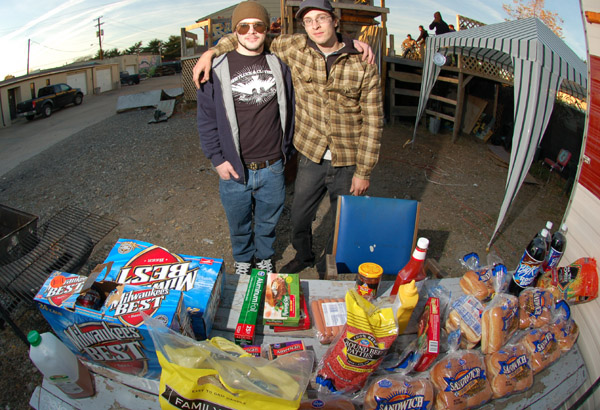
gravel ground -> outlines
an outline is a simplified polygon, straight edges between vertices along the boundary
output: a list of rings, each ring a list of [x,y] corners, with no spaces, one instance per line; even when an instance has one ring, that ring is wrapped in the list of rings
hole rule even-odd
[[[195,127],[195,111],[178,110],[167,123],[147,124],[153,112],[141,110],[116,115],[68,138],[0,177],[0,203],[37,215],[41,224],[69,204],[117,221],[119,225],[98,244],[80,273],[87,274],[93,266],[102,262],[118,238],[136,239],[156,244],[178,253],[223,258],[228,272],[233,264],[226,219],[219,200],[217,178],[201,151]],[[453,145],[449,134],[434,135],[419,133],[415,149],[405,148],[404,144],[412,135],[410,124],[400,123],[385,129],[380,162],[373,174],[370,195],[377,196],[416,199],[421,202],[420,234],[432,240],[428,257],[436,260],[450,276],[462,274],[454,258],[462,251],[475,251],[483,255],[501,203],[506,175],[506,168],[491,160],[485,143],[470,137],[462,137]],[[530,239],[549,219],[559,224],[568,199],[562,193],[563,181],[555,177],[549,184],[525,184],[493,249],[512,269]],[[26,348],[7,326],[0,334],[0,409],[26,409],[30,395],[41,378],[29,361]],[[278,267],[286,263],[293,257],[289,232],[289,211],[293,190],[290,184],[285,209],[279,225],[275,260]],[[12,317],[25,333],[33,329],[48,330],[48,326],[36,310],[24,307],[12,312]],[[327,234],[328,204],[325,200],[315,221],[315,248],[322,249]],[[314,268],[302,272],[301,278],[317,278]],[[538,172],[541,181],[546,181],[544,171],[534,167],[532,173]]]

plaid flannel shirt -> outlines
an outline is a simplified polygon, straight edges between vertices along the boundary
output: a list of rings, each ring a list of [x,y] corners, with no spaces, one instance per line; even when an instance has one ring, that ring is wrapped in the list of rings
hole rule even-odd
[[[270,50],[291,68],[296,101],[294,145],[298,151],[314,162],[320,163],[327,148],[331,149],[333,166],[347,166],[356,165],[355,177],[368,180],[373,169],[378,161],[383,127],[383,110],[381,94],[380,79],[376,66],[363,62],[361,54],[341,52],[332,66],[328,77],[324,55],[308,44],[308,38],[305,34],[279,35],[269,46]],[[213,49],[217,56],[231,51],[238,45],[234,34],[230,34],[222,38]]]

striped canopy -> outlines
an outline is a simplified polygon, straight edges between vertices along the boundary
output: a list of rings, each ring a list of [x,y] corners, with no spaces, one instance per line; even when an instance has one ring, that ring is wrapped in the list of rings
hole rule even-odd
[[[495,228],[488,244],[489,248],[508,210],[528,172],[538,145],[548,124],[558,90],[583,99],[586,95],[587,83],[587,68],[585,63],[555,34],[537,18],[529,18],[478,27],[428,38],[424,62],[420,96],[413,138],[413,143],[416,137],[417,127],[434,84],[440,72],[440,67],[434,64],[433,58],[436,53],[471,56],[501,67],[514,73],[514,117],[515,121],[509,167],[504,196]]]

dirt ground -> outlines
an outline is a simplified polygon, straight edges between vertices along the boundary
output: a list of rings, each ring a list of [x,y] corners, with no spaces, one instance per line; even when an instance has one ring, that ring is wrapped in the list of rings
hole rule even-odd
[[[86,129],[59,143],[0,177],[0,203],[37,215],[41,224],[66,206],[72,205],[116,221],[119,225],[97,245],[81,273],[87,274],[93,266],[102,261],[118,238],[138,239],[156,244],[178,253],[223,258],[228,273],[233,265],[226,218],[219,200],[217,176],[200,150],[195,123],[195,112],[180,109],[167,123],[148,124],[152,111],[133,111],[119,114]],[[462,136],[453,144],[448,130],[434,136],[421,127],[413,148],[404,144],[413,136],[411,123],[398,122],[385,128],[380,160],[373,174],[369,196],[415,199],[422,203],[418,234],[431,240],[427,257],[436,260],[448,276],[457,276],[463,273],[456,259],[461,252],[475,251],[485,258],[485,248],[493,230],[502,199],[507,171],[506,165],[491,157],[488,145],[473,137]],[[549,220],[559,225],[569,199],[563,192],[565,181],[555,174],[547,184],[548,172],[537,163],[530,172],[537,181],[523,186],[492,249],[502,258],[509,270],[514,269],[527,243]],[[32,392],[41,379],[27,358],[27,349],[7,326],[0,334],[0,392],[0,408],[13,409],[25,408]],[[275,261],[277,267],[287,263],[294,255],[290,242],[289,210],[293,194],[293,185],[289,185],[285,209],[278,228]],[[11,314],[24,333],[34,328],[47,330],[45,322],[34,309],[19,309]],[[322,250],[327,236],[328,201],[324,201],[314,225],[316,250]],[[300,278],[317,278],[315,269],[306,269]]]

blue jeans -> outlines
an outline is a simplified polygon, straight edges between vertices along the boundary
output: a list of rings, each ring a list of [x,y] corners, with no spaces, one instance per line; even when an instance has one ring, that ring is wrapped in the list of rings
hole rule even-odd
[[[356,166],[332,167],[331,161],[323,160],[318,164],[299,154],[298,171],[294,189],[294,197],[291,211],[292,233],[292,244],[297,253],[295,259],[305,263],[311,264],[316,260],[312,248],[312,224],[316,216],[320,202],[328,191],[331,208],[336,210],[338,195],[349,195]],[[335,218],[332,218],[326,253],[332,253]]]
[[[285,197],[284,170],[283,160],[280,160],[264,168],[256,171],[245,169],[245,175],[246,185],[230,180],[220,180],[219,184],[221,201],[226,213],[229,226],[233,257],[236,262],[251,262],[254,256],[257,260],[270,259],[274,253],[273,245],[275,238],[275,229],[283,209]],[[254,233],[252,227],[252,221],[254,215]]]

